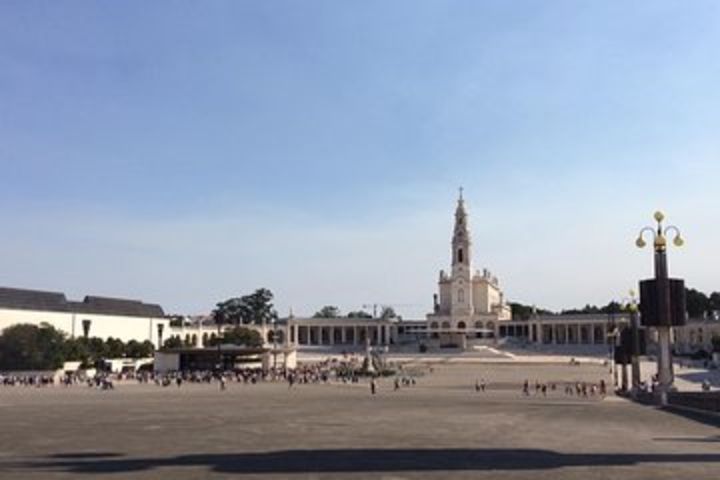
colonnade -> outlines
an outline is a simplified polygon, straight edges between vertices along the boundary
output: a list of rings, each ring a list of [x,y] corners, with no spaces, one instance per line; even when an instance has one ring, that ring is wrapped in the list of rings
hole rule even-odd
[[[336,325],[303,325],[291,324],[289,328],[290,342],[300,345],[351,345],[353,346],[364,345],[368,338],[371,345],[387,345],[391,343],[392,334],[390,325],[354,325],[350,326]]]
[[[533,325],[533,333],[536,335],[530,340],[537,343],[544,344],[572,344],[599,345],[607,343],[607,337],[609,332],[607,323],[591,323],[587,324],[573,323],[546,324],[540,323]]]

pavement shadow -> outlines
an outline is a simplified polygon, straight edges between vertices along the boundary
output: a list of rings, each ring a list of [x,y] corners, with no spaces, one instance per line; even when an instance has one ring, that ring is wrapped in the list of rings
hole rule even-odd
[[[715,436],[701,437],[661,437],[653,438],[654,441],[671,442],[684,442],[707,443],[720,443],[720,435]]]
[[[678,416],[686,418],[702,424],[714,426],[720,428],[720,413],[707,412],[695,410],[691,410],[684,408],[670,405],[662,408],[662,410]]]
[[[320,450],[287,450],[258,453],[214,454],[194,454],[160,458],[118,458],[116,454],[103,458],[92,454],[86,457],[81,454],[61,454],[45,460],[29,462],[13,466],[20,469],[41,470],[46,469],[78,474],[98,474],[147,471],[159,468],[206,467],[215,472],[243,474],[269,474],[369,472],[488,470],[538,470],[580,466],[631,466],[646,463],[720,463],[720,454],[648,454],[607,453],[589,454],[569,454],[537,449],[324,449]]]

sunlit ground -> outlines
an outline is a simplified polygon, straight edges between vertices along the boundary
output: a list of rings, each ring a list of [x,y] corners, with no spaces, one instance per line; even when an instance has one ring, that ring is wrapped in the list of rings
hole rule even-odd
[[[377,396],[371,396],[367,385],[301,385],[289,390],[286,384],[230,385],[223,393],[214,385],[185,385],[181,388],[127,385],[105,392],[81,387],[40,389],[0,388],[0,479],[164,478],[175,479],[234,477],[253,478],[637,478],[716,478],[720,469],[720,428],[616,398],[581,398],[565,396],[563,380],[595,382],[607,376],[606,368],[595,366],[452,365],[434,367],[434,372],[418,379],[417,386],[393,391],[391,379],[382,381]],[[558,389],[543,395],[522,396],[521,385],[523,379],[558,382]],[[485,394],[473,391],[476,378],[487,378],[490,388]]]

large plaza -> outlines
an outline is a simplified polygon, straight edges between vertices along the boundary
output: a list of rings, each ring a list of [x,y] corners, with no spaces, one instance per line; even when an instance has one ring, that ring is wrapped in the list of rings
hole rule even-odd
[[[563,392],[564,382],[596,382],[609,379],[607,369],[601,365],[497,364],[439,364],[407,365],[406,371],[417,375],[417,385],[394,391],[392,379],[381,379],[377,395],[371,395],[367,383],[300,385],[290,388],[283,382],[248,385],[232,383],[222,392],[215,384],[160,387],[153,385],[119,384],[114,391],[102,391],[81,386],[0,389],[0,477],[4,479],[163,478],[220,478],[241,475],[245,478],[626,478],[716,478],[720,460],[718,425],[637,404],[612,396],[570,397]],[[520,390],[524,380],[557,383],[557,390],[526,396]],[[476,392],[473,385],[479,377],[489,382],[487,392]]]

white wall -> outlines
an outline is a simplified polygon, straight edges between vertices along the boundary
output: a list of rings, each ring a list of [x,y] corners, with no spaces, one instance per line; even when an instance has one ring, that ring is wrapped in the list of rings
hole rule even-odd
[[[158,342],[157,324],[164,324],[163,339],[167,339],[170,335],[169,320],[162,318],[154,318],[61,312],[49,312],[30,310],[0,309],[0,331],[12,325],[23,323],[38,325],[42,323],[47,323],[64,332],[70,337],[83,337],[83,320],[90,320],[91,324],[89,333],[89,337],[99,337],[105,339],[109,337],[119,338],[125,342],[133,340],[141,341],[150,340],[156,347]]]

